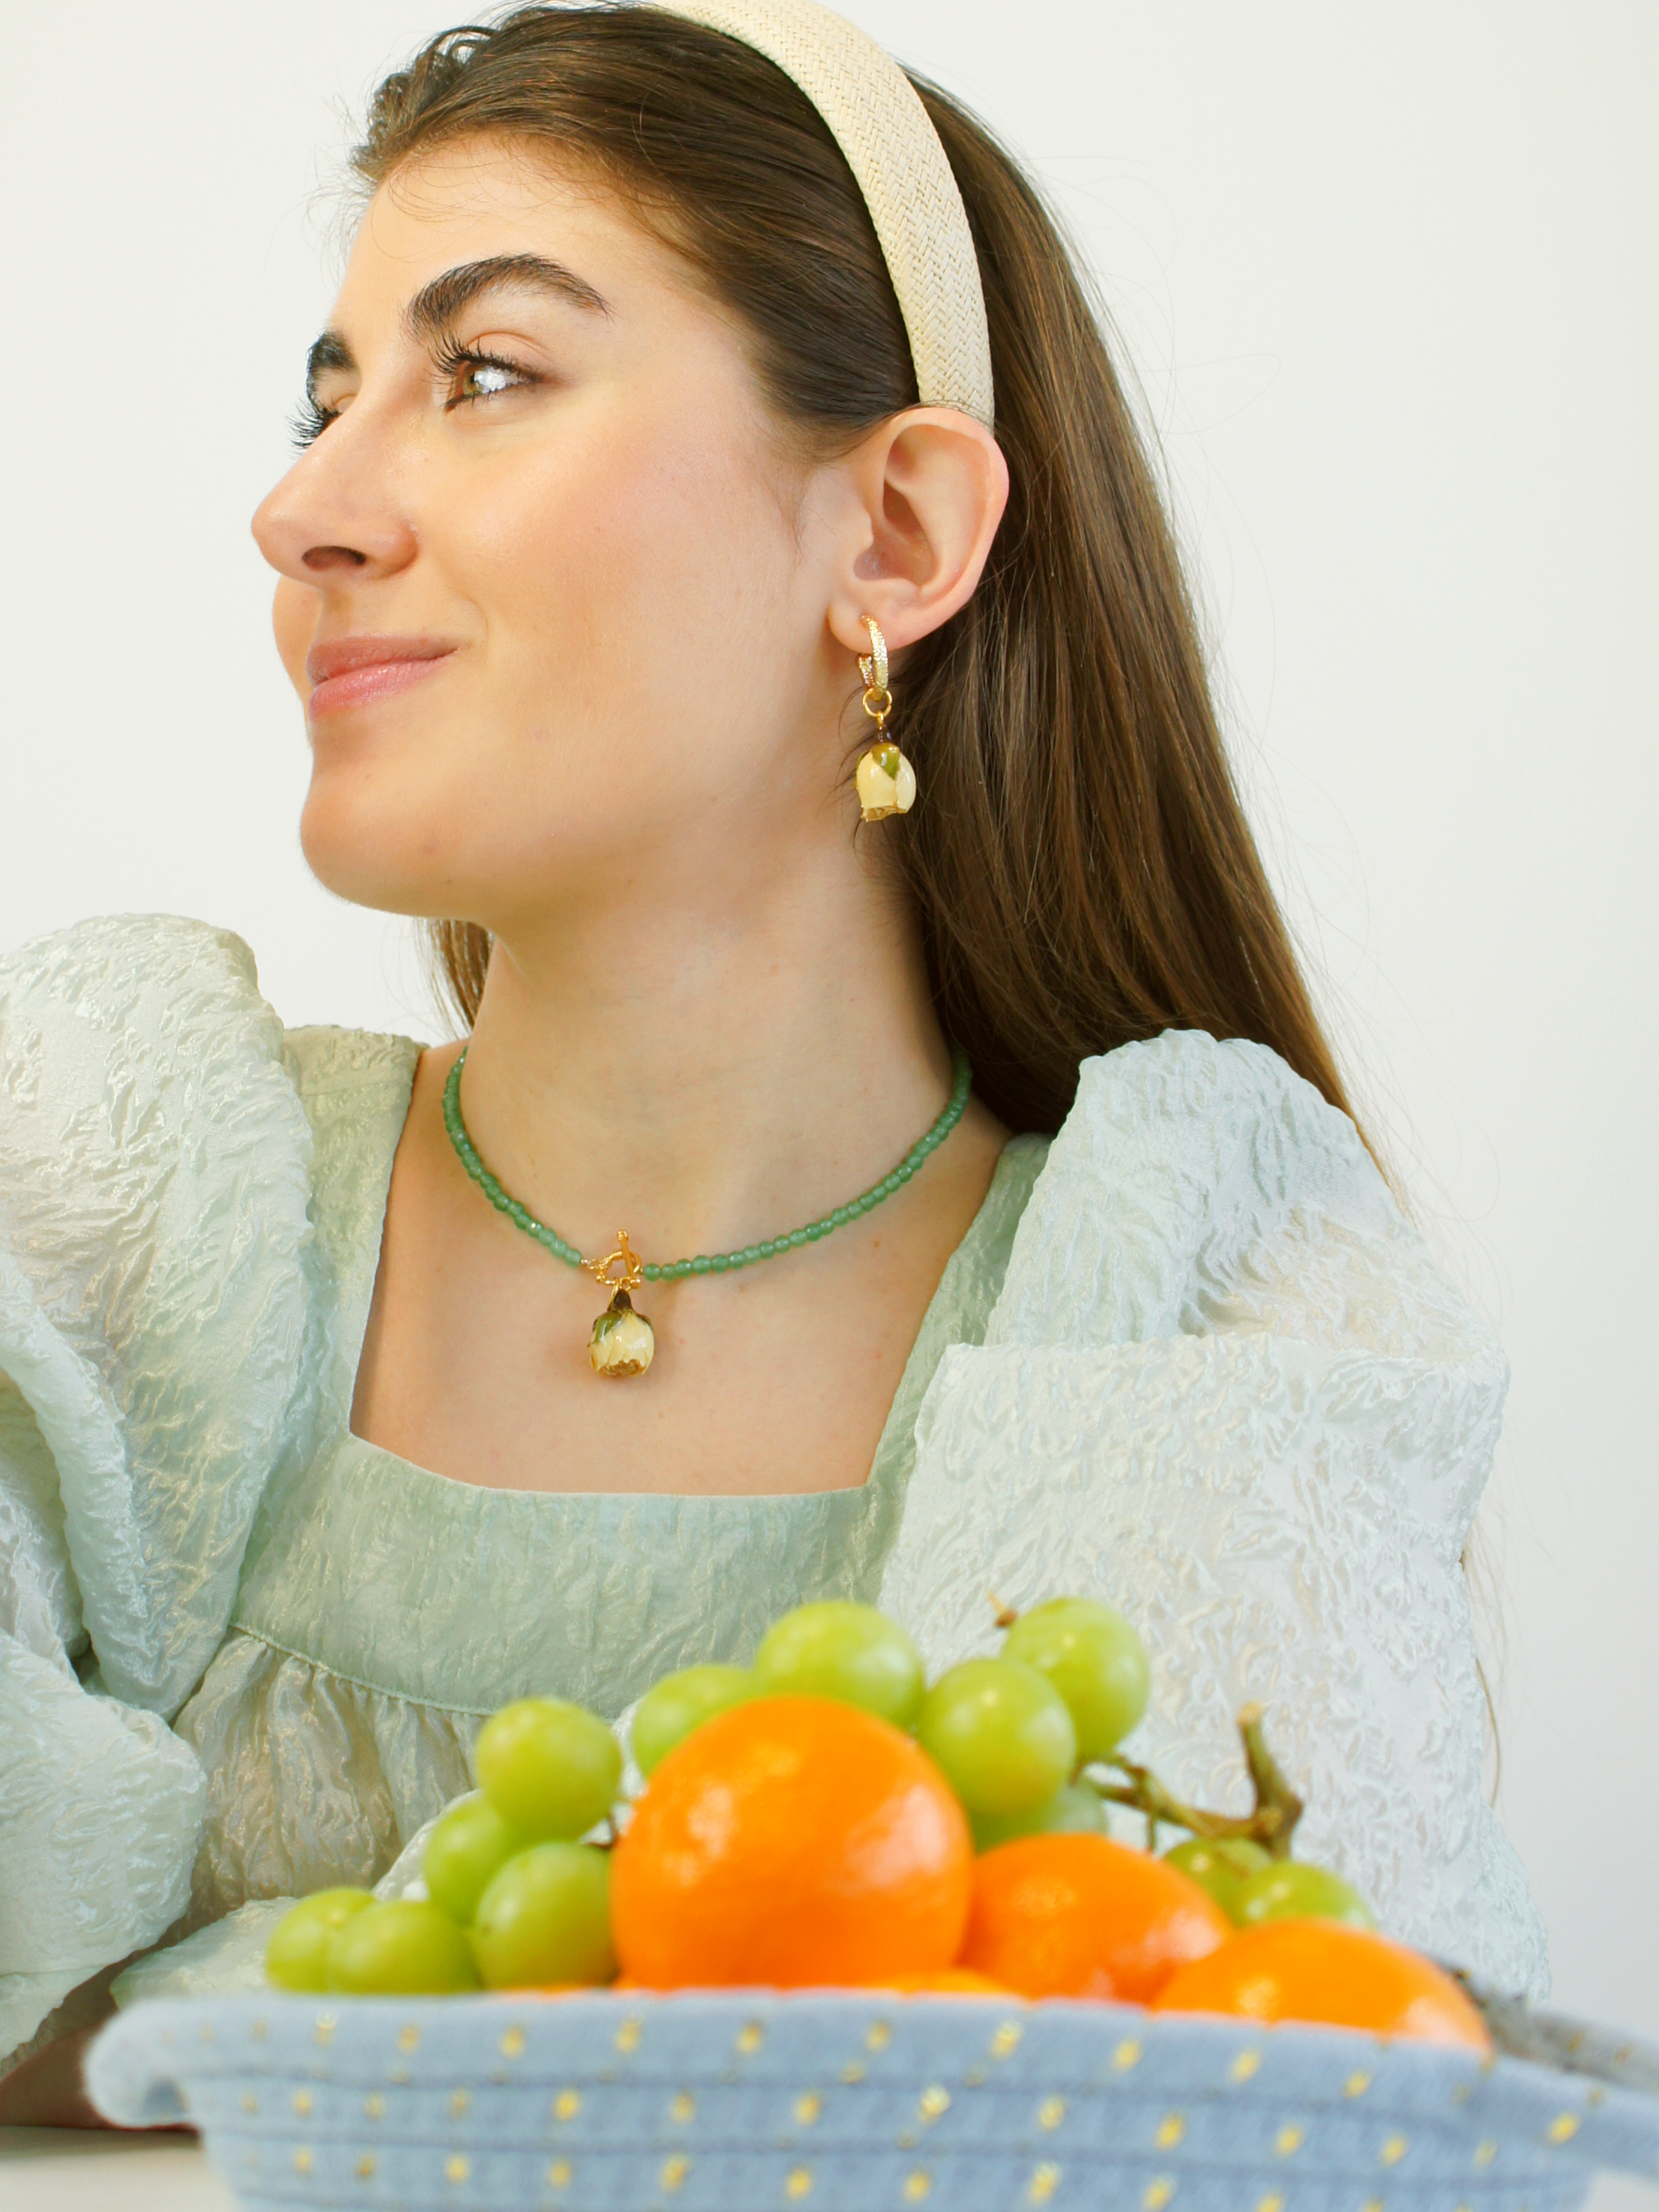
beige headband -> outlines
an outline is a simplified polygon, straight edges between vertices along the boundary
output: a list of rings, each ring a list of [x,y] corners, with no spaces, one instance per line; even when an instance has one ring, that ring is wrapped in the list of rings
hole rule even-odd
[[[733,38],[762,53],[791,77],[817,108],[847,160],[866,204],[905,324],[922,404],[960,410],[990,428],[994,417],[990,344],[980,270],[963,200],[942,143],[914,86],[886,52],[851,23],[813,0],[658,0],[667,11]]]

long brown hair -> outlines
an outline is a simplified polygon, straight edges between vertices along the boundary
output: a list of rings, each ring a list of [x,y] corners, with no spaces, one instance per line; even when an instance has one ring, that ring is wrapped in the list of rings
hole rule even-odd
[[[983,125],[934,87],[916,81],[959,183],[977,248],[989,320],[999,435],[1012,479],[1009,506],[981,584],[967,606],[905,662],[902,734],[924,793],[893,843],[918,913],[941,1024],[967,1050],[981,1097],[1014,1130],[1054,1131],[1071,1108],[1081,1060],[1174,1026],[1265,1042],[1342,1111],[1351,1110],[1224,758],[1196,621],[1164,507],[1085,285],[1040,195]],[[593,166],[747,330],[758,377],[779,421],[810,453],[842,448],[918,398],[906,332],[862,196],[822,118],[790,79],[750,47],[650,7],[522,8],[495,23],[445,32],[379,87],[353,167],[373,186],[435,142],[497,135]],[[449,990],[469,1022],[477,1011],[490,949],[487,932],[464,919],[432,925]]]

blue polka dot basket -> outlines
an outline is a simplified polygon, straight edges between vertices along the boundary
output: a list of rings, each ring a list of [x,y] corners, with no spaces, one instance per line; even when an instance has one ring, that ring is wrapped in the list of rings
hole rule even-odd
[[[245,2207],[392,2207],[460,2212],[1016,2212],[1042,2206],[1152,2212],[1546,2212],[1581,2203],[1598,2166],[1659,2178],[1659,2097],[1551,2065],[1311,2028],[1273,2028],[1095,2004],[828,1994],[736,1994],[322,2002],[290,1996],[156,2000],[123,2014],[96,2039],[88,2069],[92,2095],[108,2118],[131,2125],[189,2120]]]

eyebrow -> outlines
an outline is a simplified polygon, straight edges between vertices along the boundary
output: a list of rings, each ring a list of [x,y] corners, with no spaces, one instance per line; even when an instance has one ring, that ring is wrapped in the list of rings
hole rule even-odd
[[[428,343],[451,327],[463,310],[483,294],[496,289],[517,288],[540,292],[586,312],[610,315],[610,306],[591,284],[555,260],[531,252],[489,257],[450,269],[429,282],[407,302],[400,319],[404,334],[416,343]],[[325,370],[352,371],[357,365],[346,338],[331,327],[322,332],[308,350],[306,380],[308,392]]]

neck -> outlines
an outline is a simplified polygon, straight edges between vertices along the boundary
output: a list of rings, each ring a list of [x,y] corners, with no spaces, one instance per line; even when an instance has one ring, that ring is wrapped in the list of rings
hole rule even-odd
[[[509,1191],[586,1254],[606,1250],[623,1226],[643,1256],[661,1261],[738,1248],[793,1228],[852,1197],[893,1166],[940,1111],[951,1087],[951,1059],[932,1004],[916,931],[906,908],[851,849],[822,840],[823,849],[757,866],[752,879],[675,885],[651,869],[604,902],[507,925],[498,934],[462,1085],[465,1121],[482,1157]]]

